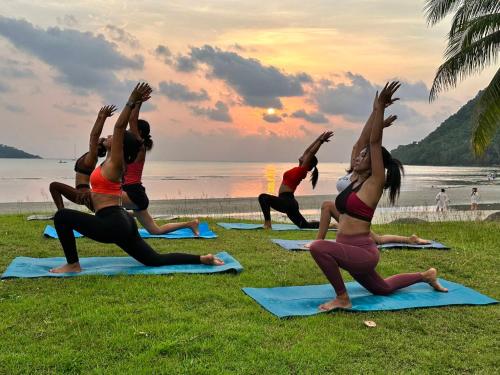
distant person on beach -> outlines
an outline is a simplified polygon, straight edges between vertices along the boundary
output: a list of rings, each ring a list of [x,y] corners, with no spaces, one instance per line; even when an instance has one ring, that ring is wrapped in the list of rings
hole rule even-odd
[[[279,197],[268,194],[261,194],[258,198],[264,217],[264,229],[272,229],[270,209],[272,208],[280,212],[285,213],[292,222],[300,228],[319,228],[319,222],[315,221],[310,222],[305,219],[300,212],[298,203],[294,196],[294,192],[299,184],[307,175],[312,170],[311,181],[313,188],[315,187],[319,176],[319,173],[317,168],[318,160],[315,156],[322,144],[329,141],[333,134],[330,130],[323,133],[307,148],[299,159],[299,163],[297,167],[292,168],[284,173],[282,182],[279,189]]]
[[[444,188],[442,188],[440,192],[436,195],[436,210],[437,212],[441,211],[442,212],[447,211],[448,207],[448,205],[450,201],[446,193]]]
[[[114,243],[139,262],[147,266],[159,266],[179,264],[197,264],[220,265],[224,262],[210,254],[202,256],[179,253],[160,254],[156,252],[140,237],[135,220],[121,207],[122,191],[122,179],[126,165],[133,162],[140,151],[141,144],[134,135],[125,130],[131,113],[137,102],[142,100],[149,95],[151,89],[147,83],[141,83],[134,88],[114,127],[113,135],[108,137],[103,143],[107,153],[105,161],[93,171],[90,177],[92,199],[95,215],[63,208],[56,213],[54,219],[55,227],[68,264],[50,270],[54,273],[81,272],[73,229],[89,238],[102,243]]]
[[[379,258],[379,250],[370,235],[372,217],[384,190],[388,189],[390,202],[394,204],[400,190],[403,167],[382,145],[384,125],[384,109],[396,101],[392,97],[400,85],[397,81],[386,85],[376,97],[373,116],[373,123],[368,146],[362,149],[354,160],[353,169],[358,177],[336,197],[336,207],[339,213],[339,229],[335,242],[320,240],[314,241],[310,247],[310,253],[335,290],[336,298],[318,307],[324,311],[346,308],[351,308],[352,304],[339,269],[342,268],[350,273],[352,277],[371,293],[378,295],[387,295],[399,289],[421,282],[427,282],[437,291],[444,292],[448,291],[439,284],[436,269],[431,268],[424,272],[400,274],[384,279],[375,271]]]
[[[351,161],[348,174],[338,179],[336,186],[338,193],[342,193],[352,182],[357,180],[359,176],[354,169],[354,163],[361,150],[365,148],[369,145],[371,132],[374,121],[376,102],[376,96],[373,105],[373,110],[366,123],[361,133],[359,138],[353,147],[351,155]],[[322,203],[321,211],[320,224],[316,239],[319,240],[325,239],[331,222],[331,218],[338,218],[339,214],[334,201],[326,201]],[[370,236],[377,244],[396,243],[419,244],[430,244],[429,240],[422,239],[414,234],[412,236],[386,235],[379,235],[370,230]],[[384,128],[391,126],[398,116],[389,116],[384,121]],[[310,244],[306,244],[306,248],[310,248]]]
[[[159,226],[154,220],[148,210],[149,204],[149,200],[142,182],[142,175],[146,157],[146,152],[151,150],[153,146],[153,141],[150,134],[150,126],[148,122],[139,118],[140,109],[143,102],[150,98],[150,93],[135,104],[135,106],[131,113],[129,121],[130,132],[134,135],[141,144],[139,152],[135,160],[127,166],[122,187],[123,191],[122,201],[125,208],[129,210],[133,210],[134,215],[146,230],[151,234],[159,235],[167,233],[183,228],[190,228],[197,237],[199,234],[198,226],[200,224],[198,219],[187,222],[170,223]]]
[[[75,187],[70,186],[59,182],[52,182],[49,186],[49,190],[56,206],[58,210],[64,208],[63,196],[70,201],[79,205],[85,205],[90,211],[94,211],[92,204],[89,181],[90,176],[96,165],[99,157],[104,157],[106,154],[106,149],[103,144],[105,139],[101,137],[103,127],[107,118],[112,116],[116,109],[115,105],[108,105],[100,109],[94,125],[91,131],[89,145],[89,150],[76,160],[74,168],[75,174]]]
[[[472,211],[476,211],[478,209],[478,205],[480,198],[477,187],[473,187],[472,190],[470,199],[471,201],[471,209]]]

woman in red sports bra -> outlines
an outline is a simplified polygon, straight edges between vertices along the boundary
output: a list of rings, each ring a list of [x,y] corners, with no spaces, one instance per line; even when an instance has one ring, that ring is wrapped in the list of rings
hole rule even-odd
[[[382,139],[384,124],[384,109],[398,99],[392,99],[393,95],[400,86],[399,82],[392,82],[387,84],[376,98],[374,107],[373,120],[369,146],[363,149],[355,159],[353,167],[357,177],[348,188],[338,195],[335,204],[340,214],[338,218],[339,226],[335,242],[320,240],[314,241],[310,247],[311,255],[332,285],[337,298],[318,307],[325,311],[342,308],[350,308],[352,305],[340,272],[341,267],[350,273],[352,277],[373,294],[384,295],[419,282],[427,282],[437,291],[444,292],[448,291],[438,283],[436,269],[432,268],[424,272],[400,274],[384,279],[375,271],[379,258],[379,250],[370,235],[371,221],[376,207],[385,189],[389,189],[389,199],[393,204],[399,193],[401,181],[402,164],[397,160],[392,158],[390,154],[382,145]]]
[[[90,192],[89,178],[97,163],[99,157],[104,157],[106,154],[106,150],[103,144],[105,138],[100,138],[104,124],[107,118],[112,116],[116,109],[114,105],[101,107],[94,125],[91,131],[89,145],[89,150],[78,159],[75,163],[74,169],[75,173],[75,187],[70,186],[59,182],[52,182],[49,186],[49,190],[56,206],[58,210],[64,208],[63,200],[63,196],[72,202],[81,205],[85,205],[89,210],[94,211],[92,204]]]
[[[199,234],[198,227],[199,223],[198,219],[187,222],[168,223],[159,226],[148,211],[149,201],[146,191],[142,183],[142,174],[146,156],[146,152],[151,150],[153,146],[153,141],[150,134],[150,126],[148,122],[139,118],[140,109],[143,101],[137,103],[130,116],[129,123],[131,133],[135,135],[137,139],[141,141],[142,145],[137,157],[134,162],[128,165],[122,186],[123,190],[122,200],[124,208],[134,211],[134,215],[145,229],[152,234],[158,235],[168,233],[183,228],[190,228],[197,237]],[[151,97],[147,96],[144,100],[145,101]]]
[[[328,141],[333,136],[333,132],[329,131],[321,134],[305,151],[299,159],[299,165],[285,172],[283,176],[283,180],[280,186],[278,197],[268,194],[261,194],[258,198],[264,217],[264,229],[271,229],[271,222],[270,209],[272,208],[280,212],[286,213],[289,219],[300,228],[319,228],[319,222],[308,222],[302,215],[299,210],[299,206],[294,196],[294,192],[302,180],[306,177],[308,172],[312,170],[311,180],[313,188],[315,187],[317,182],[319,173],[317,167],[318,160],[315,155],[323,143]]]
[[[178,264],[193,264],[222,265],[222,261],[209,254],[202,256],[179,253],[160,254],[156,252],[140,237],[135,220],[121,207],[122,193],[122,178],[127,164],[132,163],[136,158],[141,146],[141,142],[137,140],[135,136],[126,130],[127,123],[136,102],[143,100],[152,90],[146,82],[137,85],[130,96],[115,125],[113,135],[108,137],[104,142],[107,152],[106,160],[92,172],[90,177],[92,201],[95,209],[95,215],[89,214],[74,210],[62,209],[55,214],[54,221],[55,227],[68,264],[51,270],[54,273],[81,272],[81,267],[79,261],[74,234],[74,230],[93,240],[104,243],[114,243],[138,261],[147,266],[158,266]]]

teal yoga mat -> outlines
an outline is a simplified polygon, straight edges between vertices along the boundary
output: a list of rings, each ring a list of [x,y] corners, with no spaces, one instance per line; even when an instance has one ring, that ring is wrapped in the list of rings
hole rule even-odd
[[[263,224],[239,223],[230,223],[220,222],[216,224],[226,229],[250,230],[259,229],[263,229]],[[319,229],[302,229],[293,224],[272,224],[272,231],[284,231],[299,230],[312,231],[316,231]],[[332,231],[336,229],[328,229]]]
[[[208,223],[202,221],[199,225],[200,236],[194,236],[193,232],[188,228],[183,228],[166,234],[158,235],[153,235],[143,228],[139,228],[139,233],[142,238],[153,238],[176,239],[184,239],[197,238],[210,239],[217,238],[216,234],[209,229]],[[45,229],[43,234],[45,237],[57,239],[58,237],[57,233],[54,227],[47,225]],[[79,232],[74,231],[75,238],[79,238],[83,237]]]
[[[346,283],[347,288],[353,307],[345,311],[361,312],[372,311],[384,311],[431,307],[436,307],[452,305],[485,305],[498,303],[498,301],[460,284],[440,279],[441,284],[450,290],[447,294],[435,291],[426,283],[418,283],[406,288],[401,289],[387,296],[373,295],[356,282]],[[330,284],[318,285],[266,288],[243,288],[242,290],[266,310],[280,318],[299,316],[307,316],[324,313],[318,309],[319,305],[335,298],[335,292]]]
[[[430,244],[424,245],[413,245],[402,243],[391,243],[380,245],[378,245],[379,249],[403,249],[407,248],[412,249],[431,249],[446,250],[450,248],[436,241],[432,241]],[[296,240],[276,239],[272,239],[271,241],[282,248],[289,251],[308,251],[308,249],[304,247],[304,245],[313,241],[313,239],[307,240]],[[335,242],[335,240],[329,240],[327,241]]]
[[[238,261],[226,252],[221,252],[215,255],[226,263],[221,266],[212,266],[200,264],[174,265],[169,266],[153,267],[145,266],[130,257],[100,257],[80,258],[80,263],[83,270],[79,273],[54,274],[49,272],[50,269],[60,266],[66,263],[65,257],[47,258],[40,258],[18,257],[13,260],[1,277],[2,279],[11,278],[65,277],[91,275],[154,275],[180,273],[199,273],[204,274],[226,272],[240,272],[244,269]]]

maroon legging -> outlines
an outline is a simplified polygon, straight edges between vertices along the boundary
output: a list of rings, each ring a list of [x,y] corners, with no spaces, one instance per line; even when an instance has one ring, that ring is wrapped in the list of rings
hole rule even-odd
[[[344,269],[350,273],[352,277],[370,292],[377,295],[387,295],[397,290],[419,282],[423,282],[423,276],[419,273],[400,274],[384,279],[375,271],[376,266],[379,260],[379,251],[375,243],[371,238],[369,234],[353,235],[347,235],[337,234],[336,242],[321,240],[314,241],[310,247],[310,253],[334,288],[337,296],[346,292],[346,288],[339,267]]]

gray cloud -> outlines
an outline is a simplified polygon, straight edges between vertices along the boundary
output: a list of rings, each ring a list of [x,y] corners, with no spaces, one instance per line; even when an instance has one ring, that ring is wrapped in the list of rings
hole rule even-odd
[[[25,20],[18,20],[0,16],[0,34],[8,40],[19,49],[30,53],[54,68],[58,73],[57,80],[66,84],[79,94],[87,94],[91,91],[96,91],[106,96],[116,92],[123,93],[126,87],[124,82],[119,81],[114,72],[125,69],[143,69],[143,57],[138,55],[131,58],[124,56],[116,49],[116,45],[108,41],[101,35],[95,35],[89,32],[83,32],[67,29],[63,30],[56,27],[52,27],[45,30],[34,26]]]
[[[304,110],[300,110],[296,111],[290,115],[293,118],[300,118],[304,119],[309,122],[317,124],[324,123],[328,123],[329,121],[328,119],[323,113],[319,112],[314,112],[308,113]]]
[[[24,107],[12,104],[5,104],[4,107],[9,111],[15,113],[23,113],[25,112],[25,108]]]
[[[271,123],[277,123],[282,121],[282,118],[278,115],[274,114],[270,114],[264,113],[262,117],[264,121]]]
[[[156,49],[154,51],[154,55],[161,60],[166,64],[169,65],[173,64],[172,58],[172,54],[170,50],[167,46],[162,45],[158,45]]]
[[[57,103],[53,105],[53,107],[64,112],[73,114],[81,116],[86,116],[90,115],[94,113],[97,115],[97,108],[96,111],[90,111],[86,104],[84,103],[80,103],[72,102],[74,103],[66,104],[61,104]]]
[[[133,35],[122,29],[116,26],[112,25],[106,25],[106,30],[108,34],[112,40],[126,44],[133,48],[139,48],[140,46],[139,40],[133,36]]]
[[[374,97],[376,91],[381,89],[383,86],[372,83],[361,75],[348,72],[345,76],[350,80],[350,84],[341,83],[336,85],[330,81],[323,80],[320,85],[316,87],[312,95],[313,100],[322,112],[329,114],[341,115],[351,121],[358,121],[365,120],[370,114]],[[400,80],[403,84],[395,96],[400,97],[402,101],[407,100],[426,100],[428,90],[423,82],[411,83]],[[389,111],[396,113],[401,120],[409,121],[413,123],[421,121],[423,117],[410,107],[405,104],[398,101],[396,104],[390,107]]]
[[[0,70],[0,75],[4,76],[8,76],[10,78],[31,78],[35,76],[34,72],[31,70],[32,69],[13,66],[9,66],[5,67],[1,67]]]
[[[280,109],[283,107],[279,97],[303,96],[304,92],[300,81],[308,78],[302,74],[298,76],[285,74],[273,66],[265,66],[257,59],[243,57],[234,52],[223,51],[217,48],[206,45],[200,48],[192,47],[188,56],[177,56],[175,66],[177,70],[186,72],[193,71],[200,64],[204,64],[209,67],[209,78],[215,78],[223,80],[227,85],[235,90],[243,99],[245,104],[256,107],[272,107]]]
[[[75,16],[67,14],[62,17],[57,17],[56,19],[57,23],[63,26],[74,27],[78,26],[80,24],[79,23]]]
[[[190,91],[188,87],[185,85],[171,81],[167,82],[163,81],[159,83],[159,93],[169,98],[170,100],[184,102],[193,102],[202,101],[210,99],[208,93],[203,89],[198,92]]]
[[[7,84],[0,82],[0,93],[5,92],[9,92],[10,90],[10,88]]]
[[[313,77],[308,74],[304,72],[298,74],[296,74],[296,78],[302,83],[313,83]]]
[[[222,122],[232,122],[232,119],[229,113],[229,107],[224,103],[220,101],[217,101],[214,108],[204,108],[195,106],[191,106],[192,113],[199,116],[207,117],[212,120]]]

